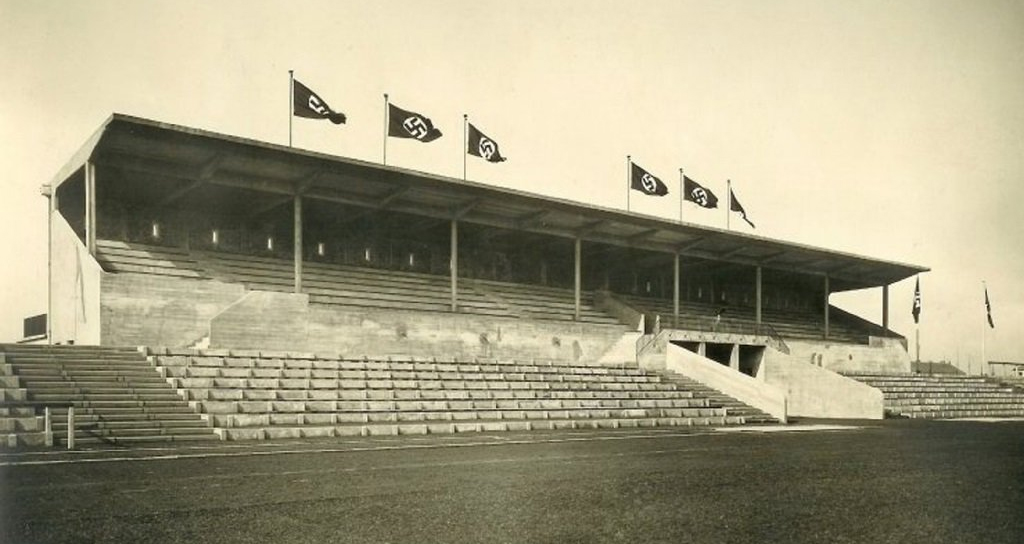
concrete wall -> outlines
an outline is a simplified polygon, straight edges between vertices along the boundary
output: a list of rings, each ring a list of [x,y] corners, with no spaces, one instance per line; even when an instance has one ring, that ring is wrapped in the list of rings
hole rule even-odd
[[[52,239],[51,250],[52,283],[51,288],[51,323],[53,343],[70,343],[92,345],[99,345],[101,338],[100,299],[100,277],[103,273],[98,263],[89,254],[85,246],[60,214],[54,212],[51,216]]]
[[[669,343],[666,348],[665,369],[691,378],[749,405],[759,409],[785,422],[787,417],[787,397],[783,390],[737,371],[678,346]]]
[[[761,363],[759,378],[786,392],[789,415],[797,417],[869,419],[882,419],[884,415],[883,393],[875,388],[767,347]]]
[[[146,274],[120,273],[116,274],[104,273],[102,279],[102,297],[100,303],[100,319],[102,323],[102,345],[130,346],[145,345],[153,346],[188,347],[210,334],[209,325],[213,317],[244,296],[246,291],[241,285],[209,280],[169,277]]]
[[[787,343],[791,356],[795,359],[836,372],[863,372],[896,374],[911,372],[911,360],[907,351],[903,348],[899,339],[872,337],[870,345],[852,344],[821,341],[813,341],[789,339]]]
[[[347,355],[399,355],[481,357],[508,359],[542,358],[594,362],[621,339],[627,327],[520,319],[483,317],[478,315],[378,309],[366,309],[308,303],[307,295],[254,291],[216,316],[211,323],[210,347],[336,353]]]

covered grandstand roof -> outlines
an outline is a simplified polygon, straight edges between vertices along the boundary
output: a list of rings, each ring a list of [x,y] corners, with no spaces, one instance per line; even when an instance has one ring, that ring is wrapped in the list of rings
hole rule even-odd
[[[453,218],[473,224],[649,250],[737,264],[829,277],[832,292],[888,285],[929,269],[925,267],[877,259],[789,242],[550,197],[381,164],[315,152],[114,113],[54,180],[54,188],[72,176],[86,161],[134,173],[132,190],[159,204],[171,205],[206,187],[247,189],[280,199],[296,196],[375,210],[386,210],[447,220]]]

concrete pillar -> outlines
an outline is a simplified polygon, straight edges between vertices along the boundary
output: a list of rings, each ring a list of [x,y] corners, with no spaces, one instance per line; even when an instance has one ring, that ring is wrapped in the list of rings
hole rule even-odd
[[[701,356],[702,357],[706,357],[706,342],[699,342],[698,345],[697,350],[697,354]]]
[[[458,223],[456,219],[452,219],[451,223],[450,246],[450,281],[451,303],[451,311],[456,313],[458,306],[457,282],[458,272]]]
[[[96,253],[96,173],[95,164],[90,161],[85,163],[84,167],[85,179],[85,230],[86,244],[88,252],[95,257]]]
[[[882,286],[882,324],[883,328],[887,333],[889,330],[889,285],[887,284]]]
[[[577,322],[580,320],[581,308],[581,247],[582,243],[581,238],[577,237],[576,236],[574,250],[574,274],[575,278],[574,285],[574,318]]]
[[[739,344],[732,344],[731,351],[730,349],[729,367],[734,370],[739,371]]]
[[[829,309],[830,279],[827,275],[824,278],[824,290],[823,299],[824,311],[823,309],[824,317],[824,338],[828,339],[830,334]]]
[[[294,210],[293,214],[294,220],[293,232],[294,236],[293,246],[294,262],[294,293],[302,293],[303,269],[303,215],[302,198],[299,194],[294,197]]]
[[[762,325],[762,270],[761,266],[756,266],[755,293],[755,319],[758,326]]]
[[[674,265],[673,280],[673,328],[679,328],[680,300],[680,256],[677,250],[674,254],[673,265]]]

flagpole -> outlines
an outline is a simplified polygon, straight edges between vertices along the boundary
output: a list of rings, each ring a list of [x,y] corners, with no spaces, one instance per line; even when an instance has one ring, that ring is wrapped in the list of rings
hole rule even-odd
[[[627,184],[626,182],[627,196],[627,211],[630,211],[630,194],[631,186],[630,188],[631,165],[631,155],[627,155],[627,169],[626,176]]]
[[[289,127],[289,137],[288,144],[291,148],[293,144],[293,126],[292,128],[294,113],[294,70],[288,70],[290,82],[289,86],[290,90],[288,125]]]
[[[727,230],[731,230],[730,227],[730,216],[732,192],[731,189],[731,180],[727,180],[727,204],[726,208],[727,218]]]
[[[982,338],[981,369],[980,374],[984,374],[986,362],[986,328],[988,325],[988,318],[989,312],[988,305],[986,305],[985,312],[985,317],[982,328]],[[987,286],[985,281],[983,279],[983,289],[987,300]]]
[[[389,120],[389,100],[388,93],[383,93],[384,101],[384,110],[385,114],[384,119],[383,148],[383,156],[382,163],[386,166],[387,152],[387,143]]]
[[[463,180],[466,181],[467,179],[467,168],[468,134],[468,114],[464,114],[464,125],[463,154]]]
[[[683,221],[682,215],[683,209],[683,199],[684,181],[684,177],[683,168],[679,168],[679,222],[682,223]]]

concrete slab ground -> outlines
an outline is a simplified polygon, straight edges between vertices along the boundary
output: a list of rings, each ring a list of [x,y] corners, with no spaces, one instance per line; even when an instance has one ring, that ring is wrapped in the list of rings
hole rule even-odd
[[[594,542],[1019,542],[1024,522],[1024,422],[894,421],[804,422],[798,426],[753,428],[741,433],[674,429],[481,434],[428,437],[387,437],[321,441],[293,441],[12,454],[0,455],[0,542]]]

